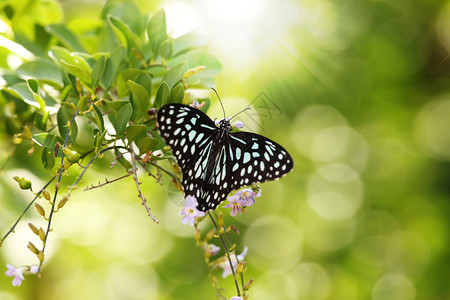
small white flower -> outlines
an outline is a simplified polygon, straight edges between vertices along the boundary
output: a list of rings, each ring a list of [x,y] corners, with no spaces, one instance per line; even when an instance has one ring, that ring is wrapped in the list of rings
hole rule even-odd
[[[9,264],[7,264],[7,266],[8,270],[4,273],[8,276],[14,276],[12,283],[13,286],[20,286],[22,281],[23,279],[24,281],[23,271],[23,267],[17,268]]]

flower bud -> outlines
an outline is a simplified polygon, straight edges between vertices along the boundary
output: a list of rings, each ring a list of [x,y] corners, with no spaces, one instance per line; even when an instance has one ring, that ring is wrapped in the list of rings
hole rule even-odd
[[[240,261],[237,266],[236,269],[236,274],[241,274],[244,268],[245,264],[245,262],[244,261]]]
[[[37,235],[39,234],[39,231],[36,226],[35,227],[32,223],[28,223],[28,225],[33,232],[34,233]]]
[[[40,241],[45,241],[45,233],[42,227],[40,227],[39,230],[38,234],[40,239],[42,240]]]
[[[24,177],[14,176],[13,179],[17,182],[19,183],[19,187],[23,190],[25,190],[30,189],[31,191],[32,184],[30,180]]]
[[[43,251],[39,251],[39,253],[37,255],[38,258],[41,263],[44,261],[45,256]]]
[[[33,243],[29,242],[27,246],[27,248],[29,248],[31,252],[32,252],[37,255],[39,252],[39,251]]]
[[[201,239],[201,233],[199,229],[197,227],[195,234],[195,239],[196,241],[200,241]]]
[[[173,178],[171,178],[171,181],[174,186],[180,191],[183,192],[183,188],[180,182],[176,180]]]
[[[249,290],[252,285],[252,284],[254,280],[254,278],[251,278],[244,286],[244,291],[245,291]]]
[[[58,209],[62,208],[67,202],[69,199],[67,196],[64,196],[62,200],[58,203]]]
[[[50,195],[48,191],[44,190],[42,190],[42,194],[43,196],[46,200],[50,201]]]
[[[196,74],[206,68],[206,66],[201,66],[203,65],[199,66],[198,66],[188,70],[184,73],[183,79],[186,79]]]
[[[172,165],[172,168],[175,174],[180,175],[181,175],[181,171],[179,166],[177,165],[179,164],[174,163],[170,164]]]
[[[45,218],[45,211],[43,207],[37,203],[35,203],[35,207],[39,214]]]
[[[80,154],[78,152],[71,150],[67,148],[63,148],[62,150],[64,154],[65,154],[67,159],[70,163],[74,163],[78,162],[79,158],[80,158]]]
[[[211,240],[214,236],[216,232],[216,229],[214,228],[212,229],[207,233],[206,238],[207,241]]]

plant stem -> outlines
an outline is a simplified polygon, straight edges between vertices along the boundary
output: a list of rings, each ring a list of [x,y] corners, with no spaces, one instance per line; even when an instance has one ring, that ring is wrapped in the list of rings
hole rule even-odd
[[[14,224],[10,229],[0,240],[0,246],[10,233],[13,232],[15,228],[21,219],[25,214],[31,206],[40,195],[53,181],[56,177],[56,175],[55,175],[48,181],[40,191],[38,191],[33,199],[24,210]]]
[[[216,228],[220,238],[223,246],[226,252],[226,256],[227,256],[230,267],[232,271],[233,277],[236,287],[237,291],[237,295],[240,297],[241,294],[240,293],[239,285],[236,279],[236,274],[233,266],[228,248],[225,242],[221,233],[220,234],[220,229],[214,219],[210,212],[208,210],[208,215],[209,215],[213,223]],[[237,259],[237,255],[235,253],[235,255]]]

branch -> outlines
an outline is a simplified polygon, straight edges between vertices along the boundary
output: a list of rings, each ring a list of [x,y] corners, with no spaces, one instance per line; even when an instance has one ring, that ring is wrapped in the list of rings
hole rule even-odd
[[[43,191],[44,190],[51,184],[56,177],[56,175],[55,175],[45,184],[43,188],[38,191],[33,199],[24,210],[14,224],[10,229],[0,240],[0,246],[10,233],[14,231],[15,228],[21,219],[25,214],[38,197],[40,196]]]
[[[130,146],[129,151],[131,155],[131,160],[132,168],[133,178],[136,184],[137,192],[138,190],[138,195],[141,199],[142,200],[142,204],[145,208],[149,216],[150,217],[151,217],[154,222],[159,223],[159,221],[154,217],[150,211],[151,210],[147,205],[147,201],[145,197],[143,195],[140,188],[140,184],[142,184],[138,181],[137,174],[136,161],[135,154],[132,148],[132,146]]]
[[[118,181],[127,177],[134,173],[130,172],[128,172],[128,173],[120,177],[116,178],[112,180],[107,180],[109,179],[105,178],[105,182],[104,183],[100,183],[96,186],[92,185],[91,186],[84,189],[83,191],[88,191],[93,189],[102,187],[108,184]]]

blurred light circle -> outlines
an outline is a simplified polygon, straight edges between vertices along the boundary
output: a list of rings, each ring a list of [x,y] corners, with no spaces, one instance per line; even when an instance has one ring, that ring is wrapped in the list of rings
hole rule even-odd
[[[423,151],[429,156],[436,159],[445,160],[450,160],[450,96],[446,99],[439,99],[428,103],[421,109],[416,118],[414,126],[414,131],[417,142]]]
[[[350,165],[359,171],[364,170],[367,160],[368,150],[367,143],[357,131],[349,127],[345,118],[336,110],[330,106],[320,105],[311,105],[302,111],[297,117],[293,126],[292,139],[297,150],[305,156],[310,159],[317,162],[344,162]]]
[[[373,288],[372,295],[372,300],[412,300],[416,298],[416,290],[414,285],[410,279],[405,275],[401,273],[391,273],[381,277],[376,283]]]
[[[355,222],[350,220],[351,221],[337,222],[336,221],[330,222],[325,222],[322,220],[314,222],[309,222],[308,226],[308,230],[304,232],[304,236],[305,244],[316,250],[324,252],[330,252],[338,250],[348,246],[353,240],[355,232]]]
[[[324,268],[317,264],[313,263],[301,263],[288,273],[295,279],[297,283],[296,290],[295,290],[298,295],[297,299],[319,300],[326,299],[329,297],[331,286],[331,280],[329,275]]]
[[[348,219],[354,216],[361,206],[363,193],[363,185],[358,174],[349,168],[342,165],[332,165],[323,167],[309,179],[307,186],[307,201],[311,208],[321,217],[328,220],[338,221]],[[343,174],[341,178],[341,182],[336,182],[339,173]]]
[[[347,165],[343,164],[328,164],[318,168],[317,172],[325,179],[331,182],[341,182],[341,183],[359,179],[359,174],[354,170]]]
[[[297,289],[298,284],[295,278],[288,273],[284,272],[268,272],[260,275],[255,278],[256,284],[253,285],[251,289],[251,296],[253,299],[264,300],[282,299],[291,300],[295,300],[299,299]]]
[[[443,6],[440,12],[436,21],[436,31],[439,39],[441,43],[447,50],[448,51],[450,51],[450,2],[447,2],[447,4]]]
[[[283,217],[272,215],[260,218],[251,224],[244,237],[245,245],[249,247],[249,261],[257,267],[264,270],[274,269],[278,270],[288,269],[292,267],[293,263],[299,261],[302,251],[302,236],[297,227],[294,223]]]
[[[310,105],[301,112],[299,114],[294,122],[292,135],[292,139],[298,151],[310,159],[314,159],[314,153],[312,146],[318,134],[323,130],[329,127],[347,125],[347,122],[343,116],[335,109],[329,106],[323,105]]]

